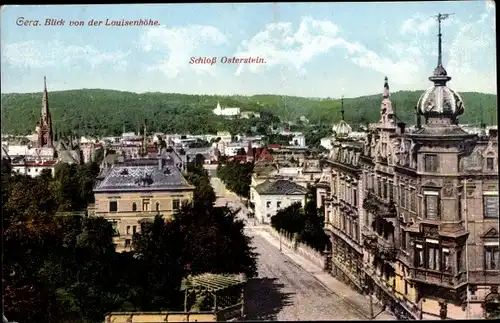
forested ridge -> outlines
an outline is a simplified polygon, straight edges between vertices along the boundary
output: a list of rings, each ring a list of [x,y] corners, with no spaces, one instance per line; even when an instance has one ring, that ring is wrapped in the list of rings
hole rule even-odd
[[[278,117],[283,121],[296,121],[302,116],[307,117],[312,124],[330,124],[340,120],[340,99],[321,99],[273,95],[235,96],[195,95],[164,93],[137,93],[98,89],[82,89],[65,91],[49,92],[49,106],[52,116],[54,128],[57,133],[67,133],[71,131],[81,134],[107,135],[118,134],[124,131],[136,131],[147,119],[148,131],[200,134],[224,130],[245,132],[253,126],[258,126],[258,120],[225,120],[221,117],[215,116],[212,112],[219,100],[222,107],[239,107],[244,111],[266,112]],[[40,114],[42,93],[2,93],[1,101],[2,133],[15,134],[28,134],[32,132]],[[497,116],[496,95],[472,92],[461,93],[466,108],[464,114],[460,119],[460,123],[479,123],[481,118],[488,124],[496,124]],[[355,126],[379,120],[381,94],[344,99],[345,119]],[[401,91],[390,94],[398,118],[410,124],[414,122],[414,107],[423,91]]]

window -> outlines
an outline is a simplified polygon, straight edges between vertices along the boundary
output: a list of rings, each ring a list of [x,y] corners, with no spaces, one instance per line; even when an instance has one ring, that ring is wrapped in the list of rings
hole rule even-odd
[[[404,285],[404,294],[407,295],[408,293],[408,284],[405,280]]]
[[[156,211],[159,211],[160,209],[160,203],[158,202],[156,202]]]
[[[461,272],[463,267],[462,264],[462,250],[460,249],[461,250],[457,250],[456,254],[457,268],[457,272],[459,273]]]
[[[406,239],[406,233],[405,231],[401,231],[401,248],[402,250],[406,250],[407,245],[405,244],[407,244]]]
[[[266,201],[266,208],[271,208],[271,201]]]
[[[134,225],[132,228],[132,234],[136,234],[137,230],[137,226]]]
[[[394,190],[393,183],[391,182],[389,182],[389,200],[393,201],[394,199]]]
[[[280,208],[281,206],[281,201],[278,201],[277,204],[277,208]]]
[[[427,219],[430,219],[435,220],[439,219],[439,211],[440,205],[439,196],[437,192],[426,192],[425,195],[425,215]]]
[[[417,245],[415,251],[415,265],[418,267],[424,267],[424,250],[423,250],[421,245]]]
[[[130,235],[130,226],[127,226],[126,229],[126,234],[129,235]]]
[[[358,241],[359,237],[358,231],[359,229],[357,223],[354,223],[353,226],[353,236],[356,241]]]
[[[112,221],[111,223],[114,234],[114,235],[118,236],[119,234],[118,226],[118,222],[116,221]]]
[[[414,189],[410,189],[410,209],[412,212],[416,212],[416,190]]]
[[[109,211],[112,212],[117,212],[117,201],[110,201],[109,204]]]
[[[487,170],[494,170],[494,158],[490,157],[487,157],[486,160],[486,166]]]
[[[484,218],[497,218],[498,220],[499,215],[498,211],[499,205],[499,200],[498,195],[483,195],[483,212]]]
[[[135,202],[133,202],[132,205],[132,211],[137,211],[137,206]]]
[[[462,220],[462,196],[459,196],[457,199],[457,205],[458,213],[457,211],[458,220]]]
[[[440,270],[440,250],[438,246],[436,245],[428,245],[427,248],[428,253],[427,256],[428,263],[427,264],[427,268],[429,269],[436,270]]]
[[[450,257],[449,250],[443,248],[443,268],[445,272],[451,272],[450,259]]]
[[[142,209],[144,210],[142,211],[150,211],[150,200],[148,199],[144,199],[142,203],[143,205]]]
[[[381,197],[382,197],[382,185],[383,183],[381,179],[380,180],[380,176],[377,180],[377,188],[378,196]]]
[[[425,172],[437,172],[438,170],[438,156],[433,154],[429,154],[424,156],[425,170]]]
[[[179,210],[180,206],[180,200],[178,199],[174,199],[173,202],[173,210]]]
[[[485,246],[484,249],[484,262],[485,260],[484,269],[487,270],[498,270],[499,266],[499,247],[497,246]]]
[[[125,242],[125,248],[130,248],[131,246],[131,239],[126,239]]]
[[[403,203],[404,201],[404,186],[401,184],[399,187],[399,205],[400,207],[404,207]]]
[[[353,192],[353,204],[356,208],[358,205],[358,198],[357,189],[354,189]]]

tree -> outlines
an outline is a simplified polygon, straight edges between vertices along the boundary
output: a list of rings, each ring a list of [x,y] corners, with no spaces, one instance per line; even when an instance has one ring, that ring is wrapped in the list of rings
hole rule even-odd
[[[269,126],[279,124],[281,119],[286,119],[292,116],[306,116],[312,124],[317,123],[331,124],[340,121],[340,99],[321,99],[278,96],[274,95],[238,96],[225,97],[224,100],[247,110],[260,112],[260,119],[227,120],[219,116],[214,115],[212,111],[220,97],[164,93],[144,93],[140,94],[105,90],[94,90],[84,89],[56,92],[50,93],[53,112],[53,124],[55,128],[67,133],[75,129],[87,127],[89,133],[93,132],[105,135],[120,135],[124,125],[129,129],[134,128],[138,122],[148,119],[148,128],[157,130],[166,129],[173,133],[187,133],[198,134],[213,133],[224,130],[234,133],[244,133],[254,125],[260,134],[266,134]],[[30,133],[38,115],[36,108],[42,94],[34,95],[30,93],[2,94],[2,132],[16,134],[26,134]],[[461,123],[474,123],[483,113],[486,123],[497,123],[496,95],[468,92],[460,94],[468,108],[461,119]],[[380,118],[379,110],[375,108],[380,106],[380,94],[344,100],[346,113],[345,117],[351,125],[362,124],[366,121],[375,122]],[[399,119],[410,123],[414,122],[413,109],[423,91],[400,91],[391,94],[391,98],[398,106],[397,111]]]
[[[227,163],[224,165],[219,164],[217,170],[217,176],[223,181],[227,188],[238,195],[242,197],[248,197],[250,189],[251,178],[253,171],[253,163],[240,163],[236,161],[232,161]]]
[[[324,232],[323,228],[324,224],[324,219],[316,207],[316,200],[313,188],[309,188],[305,206],[303,209],[300,203],[295,203],[284,209],[278,211],[276,215],[271,218],[271,225],[279,231],[282,230],[290,234],[297,234],[300,241],[306,243],[316,249],[316,250],[323,251],[326,245],[328,238]]]
[[[251,239],[243,233],[244,223],[236,217],[237,212],[225,207],[203,208],[203,206],[195,203],[182,208],[178,216],[167,226],[172,230],[180,228],[184,241],[190,241],[184,245],[182,260],[183,266],[189,268],[188,273],[194,275],[208,272],[224,274],[235,274],[244,273],[249,277],[256,276],[256,256],[251,245]]]
[[[150,301],[147,308],[157,310],[179,307],[182,303],[181,299],[183,299],[179,289],[184,275],[183,261],[181,256],[186,244],[180,233],[180,226],[178,222],[168,224],[161,215],[155,217],[153,224],[149,227],[140,233],[136,234],[133,241],[136,257],[142,262],[145,270],[149,274],[145,277],[144,286],[148,291]]]

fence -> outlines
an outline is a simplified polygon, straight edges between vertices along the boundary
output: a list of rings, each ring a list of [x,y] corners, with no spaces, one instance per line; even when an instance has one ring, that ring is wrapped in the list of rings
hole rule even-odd
[[[281,244],[292,250],[296,253],[304,257],[312,262],[316,265],[323,269],[325,265],[325,257],[321,251],[317,251],[307,244],[296,241],[292,234],[286,232],[280,233],[275,228],[270,227],[270,234],[277,239],[279,240],[281,235]]]

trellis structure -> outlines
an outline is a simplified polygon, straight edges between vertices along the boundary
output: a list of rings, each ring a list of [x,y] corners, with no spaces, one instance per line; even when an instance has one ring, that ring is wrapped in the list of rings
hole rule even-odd
[[[235,312],[239,312],[242,317],[244,313],[244,293],[246,281],[234,275],[223,275],[207,273],[195,276],[189,276],[183,280],[182,289],[185,293],[184,311],[212,311],[221,315],[220,321],[230,318],[227,316],[235,316]]]

